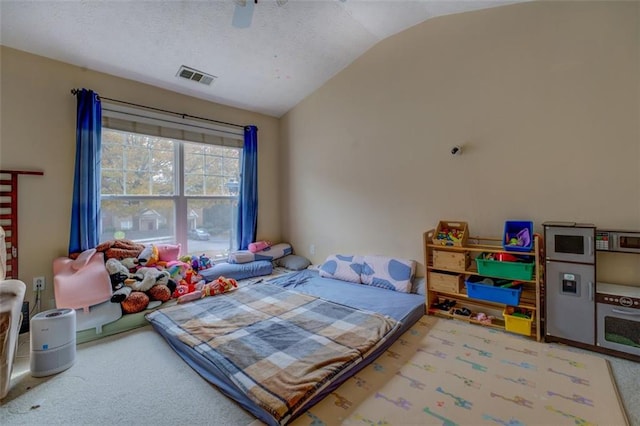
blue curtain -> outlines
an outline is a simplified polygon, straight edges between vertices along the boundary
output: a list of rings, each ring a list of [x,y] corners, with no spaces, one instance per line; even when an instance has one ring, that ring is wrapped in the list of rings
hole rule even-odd
[[[239,250],[246,250],[251,242],[255,241],[257,227],[258,199],[257,164],[258,163],[257,148],[257,132],[258,130],[256,126],[246,126],[244,132],[244,143],[242,161],[238,207],[237,242]]]
[[[74,182],[69,249],[69,253],[77,253],[97,246],[99,242],[100,208],[100,199],[101,189],[100,185],[101,141],[101,125],[102,113],[99,95],[90,90],[83,89],[76,91],[77,103],[76,152]]]

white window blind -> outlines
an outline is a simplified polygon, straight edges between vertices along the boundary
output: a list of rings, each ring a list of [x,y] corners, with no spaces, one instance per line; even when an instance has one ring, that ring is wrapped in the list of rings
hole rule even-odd
[[[192,118],[184,118],[179,114],[164,112],[158,112],[102,101],[102,123],[104,127],[129,132],[180,140],[215,145],[242,148],[244,135],[243,130],[239,128]]]

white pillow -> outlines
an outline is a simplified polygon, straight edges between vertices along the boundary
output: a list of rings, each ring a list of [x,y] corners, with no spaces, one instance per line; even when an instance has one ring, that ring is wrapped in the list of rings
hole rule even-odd
[[[349,282],[360,283],[362,267],[362,256],[352,255],[342,255],[336,254],[334,255],[329,255],[323,264],[319,268],[319,275],[322,277],[331,278]]]
[[[412,280],[415,274],[416,266],[416,262],[412,260],[408,260],[379,256],[364,256],[360,281],[364,284],[401,292],[411,293],[412,285]]]

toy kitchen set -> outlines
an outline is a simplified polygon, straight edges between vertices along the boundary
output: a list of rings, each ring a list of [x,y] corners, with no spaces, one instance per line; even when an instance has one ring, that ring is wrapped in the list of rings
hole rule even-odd
[[[544,222],[544,228],[546,281],[544,290],[545,328],[545,341],[555,341],[640,362],[640,276],[634,285],[621,285],[596,281],[596,266],[597,252],[618,253],[622,256],[636,256],[640,263],[640,232],[606,230],[597,228],[593,225],[568,222]]]

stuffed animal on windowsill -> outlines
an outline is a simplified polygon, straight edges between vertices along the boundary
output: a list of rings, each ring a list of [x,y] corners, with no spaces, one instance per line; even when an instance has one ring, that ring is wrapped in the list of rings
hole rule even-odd
[[[236,280],[231,278],[220,277],[215,280],[211,282],[205,284],[201,290],[202,294],[202,297],[213,296],[231,291],[238,287]]]
[[[165,285],[169,283],[170,275],[169,271],[165,270],[158,270],[157,268],[149,267],[141,267],[131,276],[125,280],[125,284],[130,287],[135,291],[140,291],[145,292],[157,284],[163,284]]]
[[[126,299],[131,293],[132,289],[125,285],[125,280],[130,279],[132,274],[130,272],[128,268],[115,258],[111,258],[106,261],[105,266],[109,275],[112,287],[112,292],[111,303],[119,303]]]
[[[129,287],[125,286],[125,287],[129,293],[120,303],[124,314],[132,314],[156,307],[172,298],[172,292],[169,286],[164,284],[156,284],[147,291],[146,292],[138,291],[134,291]]]
[[[173,293],[173,297],[176,298],[192,293],[198,289],[198,285],[204,285],[204,278],[192,269],[186,271],[184,278],[179,281]]]
[[[207,269],[213,266],[211,259],[204,254],[198,256],[192,255],[194,256],[182,256],[179,260],[183,262],[188,263],[195,272],[199,272],[201,270]]]
[[[172,295],[176,287],[176,283],[169,278],[169,272],[165,270],[159,270],[155,268],[138,268],[134,274],[120,261],[116,259],[108,259],[105,266],[109,274],[112,285],[113,293],[111,299],[111,303],[120,303],[124,314],[128,314],[140,312],[148,308],[149,304],[155,301],[163,303],[172,298]]]
[[[158,249],[154,244],[150,244],[144,248],[137,258],[138,264],[142,266],[149,267],[153,266],[157,264],[159,260],[159,253]]]
[[[203,270],[211,268],[213,265],[210,258],[202,254],[199,258],[199,269],[197,270]]]
[[[121,302],[123,314],[131,314],[140,312],[146,309],[150,302],[149,296],[143,292],[137,291],[132,291],[126,299]]]
[[[96,246],[96,251],[104,253],[105,259],[109,259],[113,258],[119,260],[127,258],[137,258],[144,249],[146,247],[142,244],[136,243],[130,240],[122,239],[120,240],[112,240],[106,241]]]
[[[198,289],[193,292],[178,297],[177,303],[184,303],[188,302],[209,296],[213,296],[231,291],[238,287],[236,279],[226,278],[221,276],[214,281],[200,285]]]

